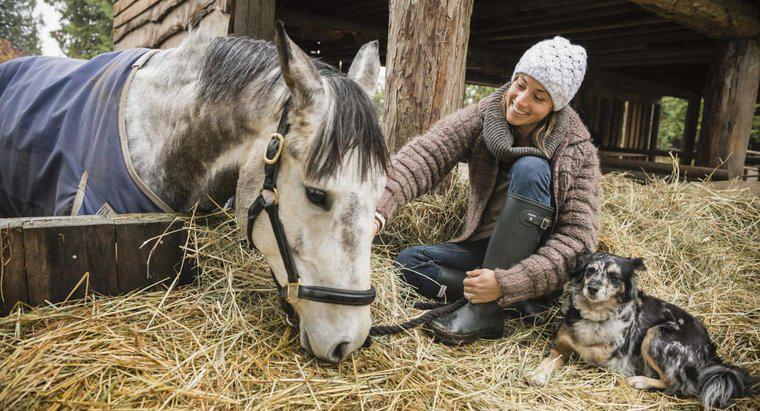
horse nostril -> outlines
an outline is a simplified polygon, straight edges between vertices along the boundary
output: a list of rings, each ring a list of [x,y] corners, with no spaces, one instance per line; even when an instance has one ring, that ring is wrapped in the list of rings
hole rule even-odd
[[[348,350],[349,342],[345,341],[337,344],[333,350],[331,356],[331,360],[337,363],[343,360],[348,354]]]

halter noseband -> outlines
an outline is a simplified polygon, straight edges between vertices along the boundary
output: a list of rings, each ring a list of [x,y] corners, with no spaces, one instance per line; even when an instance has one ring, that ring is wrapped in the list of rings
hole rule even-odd
[[[277,132],[273,133],[264,156],[265,179],[260,194],[248,209],[247,226],[247,236],[249,247],[254,248],[252,237],[252,231],[255,220],[263,209],[267,212],[289,282],[283,287],[279,283],[271,270],[272,277],[278,290],[281,306],[289,317],[296,317],[291,304],[300,299],[333,304],[355,306],[370,305],[375,298],[376,294],[374,287],[361,291],[315,286],[302,286],[278,212],[279,196],[276,186],[277,175],[279,170],[281,154],[284,147],[284,137],[289,129],[288,118],[289,110],[292,104],[289,98],[284,106],[278,126]],[[265,191],[271,192],[274,197],[274,201],[268,201],[263,195]]]

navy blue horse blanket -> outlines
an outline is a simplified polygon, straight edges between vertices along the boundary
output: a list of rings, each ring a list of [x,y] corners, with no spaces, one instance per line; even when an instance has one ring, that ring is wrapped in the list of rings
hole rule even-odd
[[[0,217],[68,215],[87,215],[107,212],[126,213],[171,211],[142,181],[133,170],[127,147],[123,109],[127,86],[134,73],[151,54],[148,49],[132,49],[100,55],[88,61],[42,56],[19,58],[0,65]]]

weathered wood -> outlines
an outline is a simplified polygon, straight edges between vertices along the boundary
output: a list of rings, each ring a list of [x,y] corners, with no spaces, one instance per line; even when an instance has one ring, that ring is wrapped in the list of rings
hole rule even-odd
[[[386,99],[384,108],[385,130],[391,151],[399,150],[412,136],[425,131],[440,119],[461,107],[464,90],[465,68],[473,0],[444,0],[437,2],[414,2],[410,0],[393,0],[390,4],[388,47],[386,62]]]
[[[141,14],[145,15],[145,12],[154,6],[162,3],[159,8],[155,9],[156,10],[163,8],[174,8],[189,0],[138,0],[122,13],[114,14],[113,28],[117,28],[134,19]],[[157,13],[161,11],[153,11]]]
[[[0,286],[2,291],[0,301],[0,315],[7,315],[13,308],[17,302],[28,303],[27,286],[25,267],[23,239],[23,221],[18,219],[7,219],[5,220],[0,220]]]
[[[694,155],[695,143],[700,111],[701,102],[701,98],[698,97],[689,99],[684,128],[683,147],[681,159],[683,165],[691,165]]]
[[[158,21],[145,20],[143,24],[134,29],[131,23],[115,30],[114,35],[115,49],[119,50],[134,47],[142,47],[155,48],[162,47],[164,42],[178,34],[185,33],[189,24],[193,24],[193,27],[202,28],[210,34],[224,35],[228,33],[229,15],[225,15],[216,9],[214,0],[203,0],[209,7],[193,8],[191,3],[186,3],[162,16]],[[215,24],[208,25],[209,17]]]
[[[183,261],[183,250],[187,237],[187,231],[183,228],[183,224],[170,215],[164,217],[148,220],[139,217],[115,222],[116,261],[118,272],[118,288],[120,293],[141,289],[157,283],[162,280],[166,280],[170,283],[176,275],[181,275],[183,284],[191,278],[191,261]]]
[[[659,131],[661,104],[656,104],[652,106],[651,122],[650,133],[649,148],[649,153],[648,157],[649,161],[655,161],[659,147]]]
[[[758,14],[757,6],[748,1],[730,0],[631,0],[634,2],[658,15],[693,29],[707,36],[714,38],[746,38],[758,36],[760,32],[760,18]]]
[[[86,287],[88,291],[114,296],[118,291],[117,271],[114,244],[114,230],[108,218],[100,216],[87,216],[65,220],[35,219],[23,223],[24,251],[26,261],[27,283],[30,304],[37,305],[49,301],[62,301],[71,294],[71,298],[83,298]],[[73,291],[83,276],[87,276],[88,280]]]
[[[171,0],[164,2],[159,2],[149,9],[114,29],[114,42],[117,49],[123,49],[119,43],[129,34],[140,29],[140,36],[143,40],[143,44],[148,47],[153,47],[149,44],[160,44],[159,37],[168,38],[167,33],[185,30],[189,23],[198,21],[213,10],[217,0]]]
[[[620,170],[643,171],[653,174],[662,175],[670,175],[673,171],[673,166],[669,163],[661,163],[645,161],[620,159],[603,156],[600,159],[602,168],[606,170]],[[710,176],[712,180],[724,180],[728,179],[728,174],[725,170],[694,166],[679,166],[679,175],[688,177],[694,179],[703,179]]]
[[[705,97],[702,123],[696,158],[696,164],[704,166],[716,166],[726,161],[725,166],[732,177],[741,176],[746,155],[760,79],[760,42],[756,39],[728,40],[720,47],[711,67]]]
[[[274,39],[275,27],[275,0],[236,0],[233,15],[232,34],[239,36],[247,36],[256,39],[261,39],[271,41]]]
[[[138,1],[139,0],[116,0],[112,8],[112,13],[115,18],[117,16],[126,9],[133,5],[134,3]]]

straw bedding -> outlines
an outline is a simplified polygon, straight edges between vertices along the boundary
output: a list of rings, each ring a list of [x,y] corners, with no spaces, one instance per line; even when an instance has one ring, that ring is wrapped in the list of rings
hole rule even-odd
[[[202,267],[196,284],[163,292],[141,292],[114,298],[101,297],[14,313],[0,322],[0,407],[105,408],[165,407],[170,408],[316,408],[320,409],[437,408],[585,409],[602,408],[697,408],[693,398],[680,399],[631,389],[622,377],[574,361],[554,376],[545,388],[528,387],[523,374],[537,365],[549,346],[557,320],[542,327],[530,327],[513,320],[507,324],[508,338],[451,349],[434,343],[421,331],[376,339],[371,348],[360,350],[338,367],[321,363],[300,351],[296,335],[283,321],[265,263],[238,240],[232,221],[213,230],[193,224],[187,253]],[[724,359],[760,374],[760,200],[745,190],[714,191],[709,184],[651,182],[643,186],[619,175],[606,175],[603,180],[604,203],[600,250],[645,258],[649,271],[640,281],[642,289],[681,306],[705,321]],[[379,297],[372,307],[374,323],[400,322],[414,314],[410,308],[415,297],[393,276],[392,257],[405,245],[442,241],[452,237],[461,223],[465,189],[459,183],[446,196],[427,196],[401,209],[377,244],[371,265]],[[738,400],[739,408],[760,408],[760,398]]]

